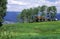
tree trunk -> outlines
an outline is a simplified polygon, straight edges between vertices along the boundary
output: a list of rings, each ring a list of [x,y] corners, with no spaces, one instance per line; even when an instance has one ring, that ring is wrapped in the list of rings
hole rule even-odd
[[[0,23],[0,27],[3,25],[1,21]]]

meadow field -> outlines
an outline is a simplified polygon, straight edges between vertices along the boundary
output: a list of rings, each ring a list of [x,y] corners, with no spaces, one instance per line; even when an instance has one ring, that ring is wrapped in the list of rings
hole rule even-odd
[[[49,22],[45,22],[31,23],[22,23],[8,24],[4,24],[0,29],[0,39],[60,39],[60,21],[53,21]]]

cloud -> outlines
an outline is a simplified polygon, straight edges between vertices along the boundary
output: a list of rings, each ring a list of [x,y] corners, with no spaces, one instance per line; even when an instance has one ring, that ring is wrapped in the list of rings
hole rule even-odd
[[[26,8],[35,7],[44,5],[51,6],[56,6],[59,13],[60,11],[59,12],[60,8],[60,0],[56,0],[53,2],[52,0],[48,1],[50,0],[8,0],[7,9],[8,7],[7,11],[20,11]],[[52,1],[52,2],[51,3],[51,1]]]
[[[23,5],[27,5],[29,4],[21,1],[9,0],[8,0],[8,4],[12,4]]]
[[[60,13],[60,0],[59,0],[55,2],[55,6],[57,7],[57,12]]]

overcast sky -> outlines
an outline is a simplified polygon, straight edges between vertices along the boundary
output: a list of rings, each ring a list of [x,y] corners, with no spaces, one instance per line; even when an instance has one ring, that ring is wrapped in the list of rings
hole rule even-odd
[[[7,11],[20,11],[26,8],[35,7],[45,5],[50,6],[54,6],[52,5],[56,6],[58,14],[60,11],[60,0],[8,0],[7,9]]]

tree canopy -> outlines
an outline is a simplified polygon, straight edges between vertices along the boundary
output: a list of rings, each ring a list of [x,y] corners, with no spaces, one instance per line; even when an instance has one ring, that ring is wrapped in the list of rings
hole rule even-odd
[[[42,20],[43,22],[44,18],[48,15],[48,12],[50,14],[49,17],[50,20],[55,20],[55,16],[57,12],[57,10],[55,6],[49,6],[49,7],[45,5],[41,6],[35,7],[34,8],[26,9],[22,10],[21,15],[20,13],[20,17],[22,17],[26,23],[26,21],[31,22],[32,22],[36,20],[36,17],[34,17],[38,15],[38,12],[42,13],[41,14]],[[48,18],[47,17],[47,19],[48,19]],[[39,20],[40,20],[40,19],[39,18]]]
[[[5,15],[6,15],[6,11],[7,7],[6,8],[7,0],[0,0],[0,22],[2,23],[3,20]]]

